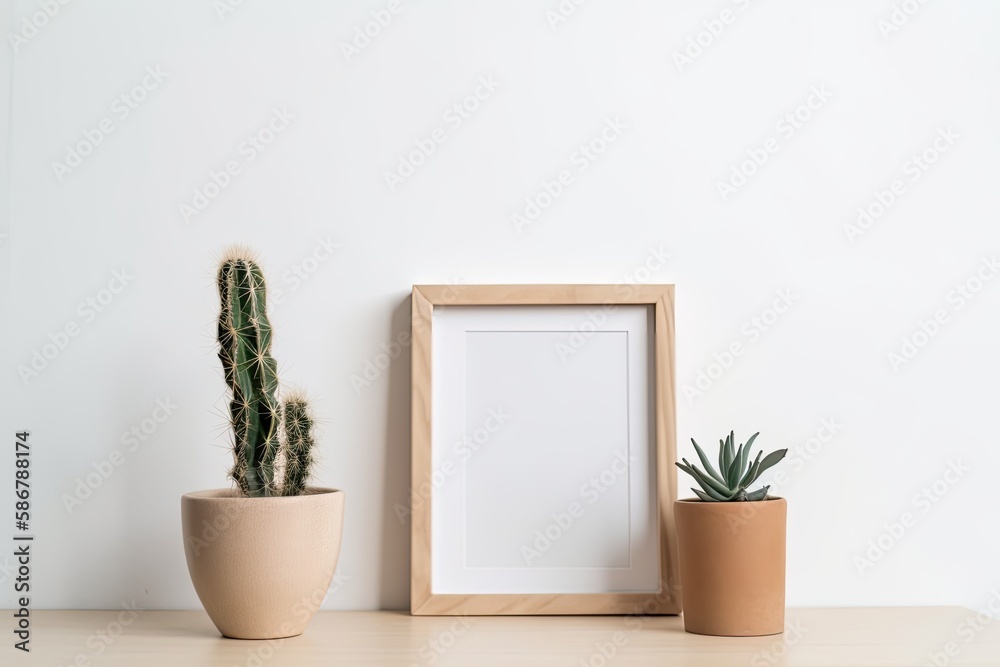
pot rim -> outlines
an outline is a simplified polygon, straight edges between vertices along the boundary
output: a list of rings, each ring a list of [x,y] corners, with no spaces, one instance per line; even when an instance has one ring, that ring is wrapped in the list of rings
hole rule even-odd
[[[767,498],[757,501],[705,501],[698,498],[691,498],[675,499],[674,503],[696,504],[700,504],[708,506],[733,506],[752,505],[777,501],[786,501],[785,497],[773,496],[768,496]]]
[[[338,494],[345,494],[343,490],[325,487],[306,487],[306,493],[296,496],[249,497],[240,495],[232,488],[219,488],[194,491],[182,494],[182,499],[187,499],[212,502],[243,501],[254,501],[289,502],[307,498]]]

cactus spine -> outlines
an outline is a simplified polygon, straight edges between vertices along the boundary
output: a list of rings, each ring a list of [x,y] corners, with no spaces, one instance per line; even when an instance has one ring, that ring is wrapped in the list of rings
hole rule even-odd
[[[279,428],[283,411],[277,399],[278,388],[277,363],[270,353],[272,334],[266,311],[266,287],[262,271],[249,254],[238,249],[233,251],[222,261],[217,275],[220,303],[217,334],[219,347],[219,356],[230,392],[230,417],[233,435],[234,464],[229,474],[243,495],[254,497],[281,495],[297,495],[304,491],[311,460],[311,420],[304,421],[303,415],[307,415],[307,406],[301,397],[296,396],[291,414],[297,428],[294,460],[296,468],[294,489],[278,489],[275,478],[275,469],[281,453],[285,454],[286,469],[290,460],[286,443],[279,440]]]
[[[292,395],[284,403],[284,411],[283,420],[285,440],[285,463],[282,495],[291,496],[300,495],[304,491],[312,462],[312,450],[314,443],[312,432],[313,423],[307,402],[300,395]]]

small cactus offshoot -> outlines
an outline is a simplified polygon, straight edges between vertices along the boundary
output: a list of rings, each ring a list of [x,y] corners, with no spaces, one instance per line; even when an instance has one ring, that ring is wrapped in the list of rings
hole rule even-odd
[[[691,489],[702,501],[715,502],[740,501],[759,501],[767,498],[768,486],[749,493],[746,489],[754,483],[763,472],[778,463],[787,454],[787,449],[777,450],[762,458],[763,451],[758,452],[754,460],[750,462],[750,449],[759,432],[752,435],[746,443],[735,449],[734,442],[734,431],[724,440],[720,440],[720,448],[717,471],[699,445],[692,438],[692,442],[703,466],[704,471],[684,459],[676,465],[695,479],[702,489]]]
[[[277,363],[270,353],[272,333],[266,310],[266,288],[263,274],[252,253],[241,248],[234,248],[222,259],[217,276],[220,304],[217,332],[219,356],[230,392],[230,418],[232,430],[234,463],[230,476],[244,496],[261,497],[284,495],[299,495],[304,492],[309,475],[314,441],[311,434],[312,423],[305,400],[296,394],[282,405],[278,401]],[[274,473],[284,460],[284,482],[279,486]]]
[[[282,495],[289,496],[301,495],[305,490],[312,461],[312,451],[314,444],[312,433],[313,420],[306,400],[301,396],[296,394],[287,398],[284,403],[283,425],[285,438],[284,443],[285,465]]]

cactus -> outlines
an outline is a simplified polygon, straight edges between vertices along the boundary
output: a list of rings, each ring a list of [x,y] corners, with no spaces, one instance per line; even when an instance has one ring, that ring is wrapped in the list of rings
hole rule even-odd
[[[691,489],[701,500],[711,502],[734,501],[757,501],[766,499],[769,485],[751,493],[746,490],[766,470],[778,463],[787,454],[787,449],[777,450],[762,458],[763,452],[759,452],[753,462],[748,461],[752,445],[759,433],[752,435],[746,443],[734,449],[734,431],[724,440],[720,440],[719,471],[715,470],[705,453],[693,439],[691,440],[705,470],[703,471],[685,459],[676,465],[694,478],[703,489]]]
[[[272,333],[266,310],[266,287],[262,271],[250,253],[238,248],[231,250],[222,261],[217,275],[220,303],[217,334],[219,347],[218,354],[230,392],[230,419],[232,428],[234,463],[230,474],[243,496],[258,497],[281,495],[298,495],[304,491],[311,461],[311,420],[302,428],[307,409],[304,399],[294,396],[294,409],[282,408],[278,401],[277,363],[270,353]],[[286,463],[294,459],[296,470],[294,489],[279,489],[275,479],[275,470],[280,454],[284,454]],[[289,455],[287,442],[278,438],[282,412],[301,416],[295,419],[297,431],[294,455]]]
[[[284,449],[285,459],[282,495],[290,496],[301,495],[305,488],[312,461],[312,449],[314,445],[312,434],[313,421],[306,401],[301,395],[295,394],[287,398],[284,402],[283,426],[286,445]]]

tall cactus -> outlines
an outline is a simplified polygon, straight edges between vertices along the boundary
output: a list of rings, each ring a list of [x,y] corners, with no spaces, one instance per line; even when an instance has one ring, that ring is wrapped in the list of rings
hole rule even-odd
[[[223,259],[217,276],[221,307],[218,322],[219,356],[231,394],[230,415],[233,437],[234,465],[229,474],[243,495],[254,497],[284,495],[275,481],[275,465],[285,444],[278,440],[282,409],[277,400],[278,385],[277,363],[270,353],[272,333],[266,310],[266,287],[262,271],[250,254],[236,248]],[[309,470],[307,465],[300,473],[302,482],[297,488],[299,493],[304,489]],[[297,406],[296,411],[305,411],[304,401],[297,397]],[[297,460],[309,460],[308,451],[305,456],[297,454]],[[313,439],[307,437],[310,447]]]

